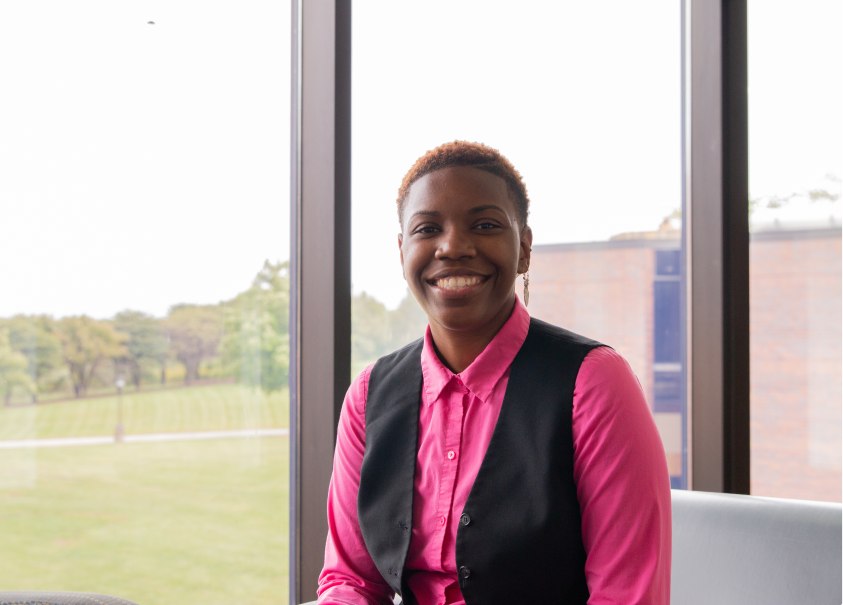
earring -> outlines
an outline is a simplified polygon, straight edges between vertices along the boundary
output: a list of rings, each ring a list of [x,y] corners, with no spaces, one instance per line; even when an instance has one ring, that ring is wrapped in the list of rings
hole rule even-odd
[[[524,284],[524,301],[525,307],[529,305],[529,270],[523,274]]]

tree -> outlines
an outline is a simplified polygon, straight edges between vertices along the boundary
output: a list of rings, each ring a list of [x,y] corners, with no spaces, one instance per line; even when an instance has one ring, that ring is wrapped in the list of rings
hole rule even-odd
[[[127,334],[129,338],[126,344],[127,355],[123,361],[129,370],[130,378],[136,389],[140,389],[142,373],[142,367],[145,362],[152,362],[158,364],[161,368],[162,383],[164,382],[166,361],[168,356],[168,344],[162,321],[150,315],[137,311],[128,310],[117,314],[114,320],[115,327],[122,333]]]
[[[123,343],[129,338],[117,331],[110,322],[94,320],[86,316],[65,317],[57,322],[57,333],[61,346],[62,356],[68,368],[76,397],[80,398],[85,396],[98,367],[104,360],[118,358],[127,354]]]
[[[222,335],[223,317],[221,307],[214,305],[195,305],[183,304],[172,307],[166,324],[171,347],[176,357],[185,367],[185,383],[189,385],[198,377],[200,364],[205,359],[217,355],[218,349]]]
[[[370,296],[365,291],[352,297],[351,313],[352,317],[352,358],[356,364],[372,362],[387,353],[390,339],[388,312],[384,304]]]
[[[427,316],[411,293],[407,290],[405,297],[396,309],[389,312],[389,318],[390,338],[388,346],[389,352],[396,350],[423,336],[428,322]]]
[[[841,200],[841,194],[839,187],[841,183],[841,179],[837,175],[829,173],[825,175],[825,179],[831,183],[829,189],[817,188],[800,192],[793,192],[787,195],[773,195],[765,197],[750,198],[748,204],[749,212],[750,216],[756,209],[765,207],[772,209],[782,208],[793,200],[806,199],[812,203],[821,202],[835,203]],[[838,191],[831,191],[830,189],[838,189]]]
[[[31,392],[33,403],[37,398],[37,392],[48,392],[58,388],[66,381],[68,374],[62,359],[60,343],[55,333],[53,320],[46,316],[27,316],[20,315],[4,320],[0,320],[0,324],[8,330],[11,349],[24,355],[27,359],[27,373],[36,387]]]
[[[0,328],[0,390],[3,394],[5,406],[9,406],[12,392],[16,386],[31,393],[35,391],[35,386],[27,371],[28,361],[25,355],[11,348],[9,334],[9,328]]]
[[[241,383],[260,387],[267,392],[278,390],[288,384],[289,366],[289,263],[271,263],[267,260],[262,269],[255,278],[250,288],[225,305],[225,333],[221,347],[223,368]]]
[[[423,336],[427,324],[428,318],[413,296],[408,291],[396,310],[387,310],[384,304],[364,292],[352,297],[352,358],[357,369],[361,364],[371,362]]]

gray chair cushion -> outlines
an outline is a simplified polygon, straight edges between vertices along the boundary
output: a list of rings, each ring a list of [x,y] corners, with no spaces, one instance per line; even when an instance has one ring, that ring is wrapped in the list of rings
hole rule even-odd
[[[0,591],[0,605],[137,605],[136,603],[120,598],[101,594],[89,593],[67,592],[25,591]]]
[[[672,491],[673,541],[671,604],[676,605],[769,605],[821,604],[838,605],[842,602],[841,541],[841,505],[837,504],[697,492]]]

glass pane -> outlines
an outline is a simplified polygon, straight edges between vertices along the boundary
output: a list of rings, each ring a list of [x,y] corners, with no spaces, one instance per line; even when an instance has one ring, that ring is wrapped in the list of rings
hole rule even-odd
[[[753,0],[748,5],[750,199],[751,461],[751,492],[756,495],[841,502],[841,217],[841,168],[843,164],[843,115],[843,51],[839,31],[843,8],[836,0],[811,0],[794,7]]]
[[[6,553],[0,572],[2,589],[103,592],[146,604],[279,603],[287,600],[288,448],[287,433],[290,11],[289,2],[115,2],[42,0],[34,2],[4,2],[0,14],[0,195],[2,201],[0,255],[0,525]]]
[[[422,335],[426,319],[408,292],[399,266],[395,201],[402,176],[424,152],[453,139],[482,142],[501,150],[522,174],[529,191],[534,242],[530,272],[530,314],[611,345],[627,358],[640,380],[662,434],[674,487],[686,486],[684,320],[682,312],[681,171],[681,19],[679,3],[522,3],[514,11],[511,3],[486,1],[403,3],[381,1],[356,4],[353,25],[353,290],[353,374],[384,354]]]

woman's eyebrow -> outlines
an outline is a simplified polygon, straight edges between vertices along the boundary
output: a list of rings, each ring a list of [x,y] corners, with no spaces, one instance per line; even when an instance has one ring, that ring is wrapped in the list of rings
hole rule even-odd
[[[419,215],[430,216],[439,216],[441,212],[435,211],[430,211],[421,210],[414,212],[410,217],[414,217]]]
[[[490,205],[483,205],[475,207],[469,210],[467,214],[475,214],[483,212],[487,210],[494,209],[503,212],[505,215],[505,211],[500,207],[496,205],[488,204]]]

